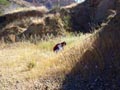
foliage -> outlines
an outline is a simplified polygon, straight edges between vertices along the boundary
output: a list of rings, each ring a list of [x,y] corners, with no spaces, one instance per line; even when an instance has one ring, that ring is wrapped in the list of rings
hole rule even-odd
[[[70,15],[67,15],[63,17],[64,27],[65,29],[70,30],[71,23],[70,20],[71,22],[70,18],[71,19]]]
[[[27,66],[28,70],[30,70],[35,67],[36,63],[34,61],[30,61],[32,62],[29,62]]]
[[[5,5],[9,4],[10,3],[6,0],[0,0],[0,4]]]

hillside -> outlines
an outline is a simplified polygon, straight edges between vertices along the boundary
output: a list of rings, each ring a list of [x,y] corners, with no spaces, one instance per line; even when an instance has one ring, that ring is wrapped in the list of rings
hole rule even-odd
[[[106,22],[108,16],[114,14],[116,14],[114,10],[116,1],[112,0],[110,3],[109,0],[102,0],[101,2],[97,1],[93,3],[93,2],[94,1],[90,0],[90,2],[86,1],[82,3],[78,4],[72,4],[65,7],[57,8],[54,9],[49,11],[50,10],[45,9],[45,7],[41,6],[43,7],[33,8],[24,8],[13,11],[0,17],[0,22],[1,34],[4,33],[6,33],[6,37],[11,41],[15,41],[15,40],[11,40],[11,35],[16,38],[16,40],[17,42],[17,38],[21,38],[21,34],[25,34],[26,36],[35,35],[36,33],[34,32],[40,32],[41,33],[37,33],[38,34],[42,33],[42,31],[46,31],[44,33],[52,34],[53,32],[57,32],[53,34],[55,35],[59,35],[66,31],[69,32],[81,32],[86,33],[94,31],[96,29],[97,29],[101,28],[101,24]],[[32,27],[37,28],[35,31],[31,28],[28,27]],[[5,34],[4,36],[1,36],[1,38],[5,38]],[[10,32],[9,32],[12,28],[14,30]],[[54,23],[49,23],[49,22],[53,22]],[[33,30],[28,30],[28,29],[32,29]],[[51,30],[50,31],[50,32],[47,31]],[[107,4],[108,3],[110,4]],[[99,13],[100,12],[102,13]],[[15,18],[17,19],[14,19]],[[38,21],[35,21],[36,20]],[[58,32],[60,33],[57,33]],[[6,39],[5,40],[6,42]]]
[[[44,5],[49,9],[51,9],[57,6],[64,6],[68,5],[72,3],[75,3],[75,0],[24,0],[31,3],[35,5],[35,6],[39,6]]]
[[[18,0],[20,1],[16,0],[0,0],[0,8],[1,16],[3,14],[7,14],[14,10],[24,7],[33,7],[34,5],[30,3],[23,0]]]
[[[3,10],[5,7],[6,6],[10,3],[6,0],[0,0],[0,15],[1,15]]]
[[[0,53],[0,89],[3,90],[18,90],[16,89],[23,90],[119,90],[120,88],[120,56],[120,42],[119,37],[120,39],[120,0],[88,0],[81,4],[74,4],[64,7],[55,9],[50,11],[45,8],[38,8],[22,10],[14,12],[0,16],[0,36],[1,40]],[[55,44],[66,40],[67,44],[64,48],[64,50],[58,53],[54,53],[52,50]]]
[[[119,78],[120,72],[119,73],[120,61],[119,63],[120,55],[120,45],[118,37],[119,39],[120,37],[120,22],[117,20],[120,20],[120,7],[119,9],[120,1],[118,0],[117,1],[115,8],[117,13],[116,15],[111,17],[112,19],[105,24],[105,26],[100,29],[101,30],[97,32],[88,39],[88,41],[85,41],[83,45],[79,50],[77,49],[76,53],[72,54],[74,55],[83,49],[85,49],[85,51],[82,56],[79,56],[77,60],[80,60],[73,66],[75,66],[71,71],[70,73],[66,75],[66,79],[64,81],[63,86],[63,90],[80,90],[78,89],[87,90],[91,89],[94,90],[99,90],[97,89],[104,90],[116,90],[120,89],[119,84],[120,84],[119,82],[120,76]],[[90,43],[89,41],[90,39]]]
[[[75,66],[71,71],[70,73],[66,75],[66,79],[64,81],[63,86],[63,90],[80,90],[78,89],[87,90],[91,89],[94,90],[100,89],[103,90],[116,90],[120,89],[119,84],[120,76],[119,78],[120,72],[119,73],[120,61],[119,63],[120,55],[120,45],[119,41],[120,41],[118,38],[120,38],[120,33],[119,29],[120,29],[119,25],[120,23],[118,20],[120,19],[119,14],[119,10],[117,7],[118,11],[118,12],[116,16],[104,27],[99,31],[92,37],[88,39],[89,40],[83,43],[85,43],[83,47],[81,46],[80,50],[77,49],[76,53],[72,54],[74,55],[83,49],[86,49],[82,56],[79,56],[78,59],[79,61],[73,66]],[[89,41],[90,39],[90,43]],[[92,40],[94,41],[91,41]]]

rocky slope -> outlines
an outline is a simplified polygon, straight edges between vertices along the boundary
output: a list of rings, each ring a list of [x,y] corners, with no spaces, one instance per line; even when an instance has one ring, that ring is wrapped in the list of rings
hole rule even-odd
[[[41,14],[41,12],[33,10],[26,11],[22,11],[15,13],[7,14],[3,16],[0,17],[0,21],[1,25],[0,24],[1,30],[1,35],[7,31],[7,33],[14,27],[16,27],[17,31],[21,31],[20,28],[23,28],[27,30],[27,31],[23,33],[23,29],[22,32],[18,32],[29,36],[31,32],[31,34],[36,34],[33,29],[37,28],[35,32],[37,31],[41,33],[38,34],[42,33],[42,31],[46,31],[44,33],[46,32],[46,34],[48,33],[59,32],[63,33],[65,29],[67,31],[78,32],[82,32],[84,33],[93,31],[93,30],[101,28],[101,23],[106,22],[108,16],[109,16],[116,13],[114,11],[116,3],[116,1],[115,0],[111,0],[109,3],[109,0],[100,0],[102,1],[96,0],[88,0],[84,2],[79,4],[72,4],[68,6],[60,8],[61,9],[57,8],[52,10],[48,12],[45,13],[46,17],[43,17],[45,16]],[[30,31],[28,30],[31,25],[36,23],[32,23],[34,20],[30,23],[29,23],[25,21],[26,19],[30,21],[31,21],[30,18],[32,17],[36,17],[36,15],[39,20],[44,21],[41,23],[42,22],[37,23],[38,25],[42,25],[42,29],[41,26],[34,25],[35,28],[31,29]],[[49,16],[55,16],[54,20],[58,20],[53,22],[55,23],[49,23],[51,24],[45,23],[46,21],[44,20],[49,20],[46,22],[52,22],[50,18],[52,18]],[[17,34],[19,33],[15,34],[16,30],[13,29],[12,33],[13,32],[14,32],[13,36],[16,37]],[[21,22],[19,24],[20,24],[19,27],[17,23],[17,25],[13,22],[16,22],[17,21]],[[25,22],[24,23],[20,20],[24,19]],[[13,23],[12,26],[13,27],[9,27],[11,23]],[[6,36],[9,37],[9,35],[10,34],[6,34]],[[53,26],[55,29],[52,30]],[[22,25],[22,23],[24,24],[26,25]],[[50,32],[47,31],[50,30]],[[60,31],[63,30],[63,32]],[[2,36],[5,36],[5,33],[4,35]],[[48,19],[45,19],[46,18]],[[57,25],[59,26],[56,26]],[[27,33],[28,32],[30,33]]]

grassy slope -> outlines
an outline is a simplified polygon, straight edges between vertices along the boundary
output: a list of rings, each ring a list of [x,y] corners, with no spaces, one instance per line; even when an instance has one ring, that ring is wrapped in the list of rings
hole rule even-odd
[[[89,73],[88,71],[84,72],[84,66],[78,63],[81,61],[85,61],[86,65],[88,62],[88,64],[92,62],[91,60],[97,61],[99,68],[102,69],[104,65],[103,66],[104,61],[100,61],[104,59],[104,55],[108,52],[105,53],[104,50],[106,51],[108,50],[109,52],[109,48],[112,48],[112,50],[116,50],[114,46],[114,45],[118,45],[118,46],[115,47],[119,47],[119,43],[119,40],[116,40],[117,36],[119,36],[119,32],[118,30],[117,33],[118,35],[115,35],[116,30],[109,30],[109,34],[106,30],[95,32],[94,32],[91,34],[80,35],[80,36],[69,35],[66,37],[60,37],[48,40],[49,41],[40,41],[35,44],[33,44],[27,41],[23,42],[13,43],[15,44],[4,45],[4,44],[0,46],[0,73],[1,77],[0,77],[2,82],[0,87],[5,88],[8,86],[10,87],[9,83],[14,83],[18,80],[22,80],[24,81],[33,79],[37,78],[42,77],[53,75],[57,76],[59,75],[63,76],[68,73],[73,74],[71,73],[76,73],[83,72],[83,75],[89,75]],[[60,53],[56,54],[52,52],[52,48],[57,42],[61,42],[59,41],[66,41],[67,43],[67,47],[66,45],[65,50]],[[99,45],[102,46],[102,49],[99,49],[98,47]],[[88,70],[92,70],[93,68],[90,64],[90,69]],[[115,54],[118,55],[114,57],[119,58],[119,54]]]
[[[1,79],[2,81],[3,79],[3,83],[1,85],[8,80],[10,80],[10,82],[14,82],[14,80],[21,80],[37,78],[40,76],[43,76],[47,74],[45,73],[53,73],[57,71],[66,71],[67,73],[67,67],[63,65],[65,63],[66,64],[69,62],[63,62],[63,64],[62,63],[60,59],[59,59],[64,52],[60,53],[57,54],[52,52],[52,47],[57,43],[61,41],[66,41],[68,45],[66,46],[64,51],[66,52],[70,48],[74,46],[79,40],[82,40],[82,37],[78,36],[66,36],[68,37],[63,37],[59,38],[51,39],[48,41],[43,41],[37,42],[37,44],[36,45],[29,42],[20,42],[8,45],[4,45],[4,44],[0,46],[0,75],[2,75]],[[54,72],[51,71],[55,70],[54,71]],[[4,81],[5,78],[6,81]]]
[[[53,39],[48,40],[50,41],[45,41],[37,42],[37,44],[32,44],[28,42],[20,42],[8,45],[4,45],[4,44],[0,46],[0,79],[1,83],[0,84],[0,88],[5,88],[5,90],[7,86],[12,86],[15,81],[18,80],[30,80],[36,78],[52,75],[65,75],[66,73],[73,74],[77,74],[81,72],[85,76],[90,74],[92,72],[88,72],[94,70],[95,66],[93,62],[97,62],[99,70],[102,71],[104,67],[105,67],[104,62],[109,59],[110,60],[114,59],[116,61],[112,64],[114,65],[116,70],[119,70],[119,66],[118,62],[119,63],[118,59],[120,58],[119,51],[120,44],[119,43],[119,39],[117,39],[120,35],[118,23],[114,24],[113,19],[113,24],[108,26],[108,28],[100,32],[95,32],[91,34],[88,34],[76,37],[74,36],[61,37]],[[65,48],[65,50],[60,53],[56,54],[52,52],[52,48],[57,42],[65,40],[68,44]],[[84,70],[84,65],[89,65],[89,69],[88,70]],[[82,60],[86,64],[82,65],[80,64]],[[110,30],[111,26],[115,30]],[[114,52],[114,54],[111,54],[110,50]],[[114,57],[108,57],[112,55],[114,55]]]
[[[114,57],[116,61],[115,62],[114,64],[117,64],[118,61],[117,60],[119,58],[119,54],[116,48],[119,48],[119,40],[116,40],[120,34],[118,30],[118,32],[115,38],[114,34],[115,36],[115,31],[113,31],[109,33],[106,31],[104,30],[100,32],[95,32],[91,34],[87,34],[79,36],[73,36],[61,37],[53,39],[51,39],[48,41],[41,41],[36,43],[38,44],[34,44],[27,42],[19,42],[14,44],[6,45],[2,45],[0,51],[0,71],[1,77],[0,77],[2,82],[0,87],[5,88],[8,86],[11,86],[10,83],[14,83],[17,80],[31,80],[36,78],[48,76],[48,77],[52,75],[58,76],[63,76],[68,73],[73,74],[77,74],[81,72],[85,76],[90,74],[90,71],[94,70],[94,62],[96,62],[100,71],[105,67],[104,64],[106,61],[107,55],[111,54],[109,53],[108,53],[110,49],[114,51],[115,53],[115,57]],[[59,41],[66,41],[67,43],[67,45],[64,50],[60,53],[56,54],[52,52],[52,48],[57,42],[61,42]],[[84,65],[81,65],[79,62],[81,61],[85,63],[89,66],[89,70],[89,71],[85,70],[84,72]],[[97,48],[100,46],[101,46],[101,48]],[[89,65],[91,63],[90,67]]]

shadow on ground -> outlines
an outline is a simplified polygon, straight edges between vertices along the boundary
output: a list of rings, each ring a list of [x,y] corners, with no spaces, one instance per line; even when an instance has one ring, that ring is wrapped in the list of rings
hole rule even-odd
[[[65,80],[63,82],[62,86],[62,90],[120,90],[120,38],[120,25],[119,27],[120,21],[120,17],[118,13],[108,24],[107,26],[103,28],[104,29],[100,31],[96,34],[97,38],[93,43],[92,47],[94,48],[86,51],[79,61],[71,71],[68,75],[67,73]]]

